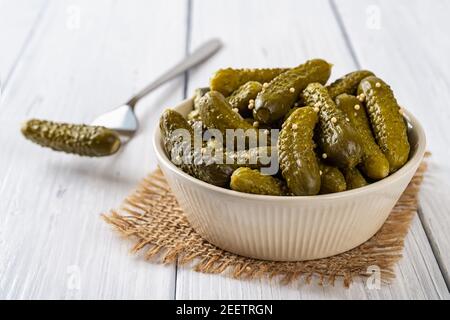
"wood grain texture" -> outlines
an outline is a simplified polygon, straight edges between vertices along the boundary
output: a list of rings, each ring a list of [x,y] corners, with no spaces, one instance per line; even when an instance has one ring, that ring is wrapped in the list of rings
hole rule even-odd
[[[191,93],[196,87],[207,85],[207,80],[215,69],[228,66],[239,67],[287,66],[296,65],[309,58],[322,57],[334,63],[333,78],[355,69],[357,64],[352,57],[340,29],[339,22],[328,1],[217,1],[211,2],[194,0],[191,36],[193,46],[214,35],[222,35],[227,47],[203,68],[190,73],[188,89]],[[404,299],[423,298],[427,299],[448,298],[448,291],[420,222],[416,220],[407,239],[405,257],[400,261],[398,276],[394,283],[379,290],[369,290],[362,279],[348,290],[341,287],[299,286],[295,284],[287,288],[274,281],[270,283],[266,281],[243,282],[221,276],[216,276],[194,273],[188,268],[178,268],[176,299],[178,299],[301,299]],[[292,12],[309,12],[300,18]],[[221,12],[221,14],[212,16],[210,12]]]
[[[375,287],[371,288],[367,284],[367,279],[358,278],[349,289],[343,288],[342,283],[338,282],[333,286],[320,286],[316,284],[307,285],[303,282],[295,283],[285,286],[279,283],[278,279],[253,281],[246,281],[238,280],[228,277],[208,274],[194,273],[186,266],[178,269],[177,288],[177,299],[207,299],[254,299],[301,300],[344,299],[342,300],[363,299],[450,299],[442,279],[436,281],[436,273],[438,273],[432,252],[428,250],[422,255],[416,255],[426,243],[420,242],[426,238],[419,220],[415,219],[411,233],[407,236],[404,256],[397,268],[397,277],[391,285],[382,284],[381,290]]]
[[[0,93],[7,84],[14,68],[23,56],[29,42],[34,37],[34,29],[38,26],[42,19],[42,15],[46,8],[49,0],[32,0],[34,1],[24,0],[11,1],[5,0],[0,0],[0,45],[1,49],[0,68]]]
[[[156,265],[127,254],[132,244],[121,239],[100,218],[99,214],[117,205],[156,164],[151,145],[151,136],[163,108],[181,100],[183,96],[183,76],[158,90],[139,104],[137,110],[142,125],[138,134],[117,156],[101,159],[88,159],[49,151],[32,144],[21,137],[19,129],[21,121],[33,117],[75,122],[88,122],[97,115],[124,102],[131,95],[185,55],[186,1],[95,1],[51,1],[27,46],[25,54],[17,64],[0,106],[0,119],[2,154],[0,158],[0,213],[0,298],[42,298],[46,299],[61,298],[116,299],[131,298],[143,299],[158,298],[169,299],[174,297],[175,266]]]
[[[427,137],[428,148],[432,153],[429,169],[426,175],[420,195],[420,217],[448,285],[450,288],[450,199],[448,195],[450,188],[450,129],[449,125],[450,117],[449,103],[450,99],[450,40],[446,34],[449,27],[450,2],[443,0],[429,2],[417,0],[411,1],[405,0],[397,1],[377,0],[360,1],[336,1],[338,14],[342,16],[342,21],[356,56],[364,68],[372,69],[392,86],[400,104],[415,114],[424,126]]]
[[[0,142],[2,149],[0,162],[0,298],[87,299],[194,299],[450,299],[441,270],[448,280],[450,204],[447,196],[450,178],[448,129],[445,125],[450,119],[448,108],[450,80],[448,76],[450,44],[446,35],[449,7],[448,1],[399,1],[375,0],[371,1],[219,0],[192,0],[192,13],[188,21],[188,0],[154,1],[136,0],[131,2],[107,0],[0,0],[1,81],[8,80],[0,101]],[[184,56],[186,44],[192,49],[210,37],[221,37],[226,46],[218,55],[189,73],[187,93],[206,84],[213,71],[224,66],[244,67],[291,66],[318,55],[335,63],[333,78],[361,66],[374,70],[393,86],[401,103],[420,118],[425,127],[433,155],[421,195],[421,220],[415,219],[406,241],[405,256],[398,265],[397,279],[393,284],[370,290],[362,278],[350,288],[295,284],[285,287],[274,281],[238,281],[225,276],[199,274],[185,267],[155,265],[128,254],[131,243],[120,239],[99,217],[99,213],[116,206],[156,164],[151,145],[152,132],[163,109],[183,99],[185,81],[182,77],[159,89],[139,104],[137,110],[141,125],[138,135],[115,157],[100,159],[88,159],[50,152],[25,141],[19,134],[20,122],[31,117],[87,123],[98,114],[121,103],[153,78]],[[374,17],[378,13],[381,18],[379,28]]]

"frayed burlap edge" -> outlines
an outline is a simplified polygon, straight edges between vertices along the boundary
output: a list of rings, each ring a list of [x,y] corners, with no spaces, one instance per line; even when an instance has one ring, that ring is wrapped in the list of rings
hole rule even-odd
[[[281,277],[282,283],[286,284],[295,280],[304,279],[306,283],[310,283],[312,278],[317,276],[319,285],[334,285],[337,279],[342,279],[344,286],[348,287],[356,276],[369,276],[373,266],[380,269],[382,282],[390,282],[395,276],[394,267],[401,257],[405,238],[408,232],[412,219],[417,211],[417,196],[427,167],[424,161],[419,168],[383,226],[376,235],[358,247],[344,253],[324,259],[298,262],[274,262],[243,257],[220,249],[200,237],[192,228],[185,217],[160,170],[155,171],[142,181],[136,191],[126,199],[120,209],[102,215],[105,221],[113,226],[123,236],[134,239],[136,243],[132,250],[133,254],[143,250],[146,259],[164,263],[175,263],[184,264],[194,261],[194,271],[209,273],[223,273],[230,270],[233,277],[241,279],[251,279]]]

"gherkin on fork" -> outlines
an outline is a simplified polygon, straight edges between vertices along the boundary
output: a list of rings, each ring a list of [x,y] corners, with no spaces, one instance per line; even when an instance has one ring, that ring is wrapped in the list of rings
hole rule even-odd
[[[83,156],[98,157],[111,155],[117,152],[121,146],[121,142],[119,136],[115,131],[99,126],[77,125],[65,123],[60,123],[44,120],[32,119],[23,124],[21,131],[26,138],[44,147],[50,148],[54,150]]]

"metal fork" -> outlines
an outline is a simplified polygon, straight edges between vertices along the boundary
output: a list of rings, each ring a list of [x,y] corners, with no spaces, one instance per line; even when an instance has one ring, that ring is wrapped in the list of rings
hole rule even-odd
[[[140,91],[132,97],[129,101],[109,112],[102,114],[92,122],[92,125],[99,126],[103,126],[114,130],[119,133],[122,143],[129,141],[137,131],[139,123],[134,111],[136,105],[140,100],[142,98],[163,84],[185,72],[191,68],[201,63],[216,53],[222,46],[221,40],[216,39],[212,39],[203,44],[192,53]]]

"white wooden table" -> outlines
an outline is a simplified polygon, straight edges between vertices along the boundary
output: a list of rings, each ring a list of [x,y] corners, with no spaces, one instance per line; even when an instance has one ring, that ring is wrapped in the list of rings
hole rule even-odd
[[[449,27],[450,1],[329,0],[309,1],[287,0],[161,0],[157,1],[67,0],[0,0],[0,78],[1,82],[0,123],[0,298],[13,299],[41,298],[46,299],[127,299],[193,299],[197,298],[238,299],[448,299],[450,280],[450,147],[450,48]],[[421,120],[427,132],[429,149],[433,154],[420,197],[420,210],[407,238],[404,256],[397,268],[397,280],[379,289],[369,289],[363,280],[357,281],[351,288],[310,286],[295,284],[285,287],[274,281],[239,281],[223,276],[198,274],[185,267],[153,264],[129,254],[131,243],[121,239],[100,219],[99,214],[117,206],[143,176],[156,167],[150,138],[162,110],[177,103],[197,87],[206,85],[212,72],[221,67],[293,66],[311,57],[321,57],[335,63],[333,78],[361,67],[373,70],[393,86],[400,102]],[[142,125],[138,135],[117,156],[101,159],[87,159],[48,151],[25,141],[20,134],[20,122],[33,117],[75,122],[88,122],[96,115],[123,102],[133,93],[209,37],[220,37],[226,46],[220,53],[203,65],[158,90],[136,108]]]

